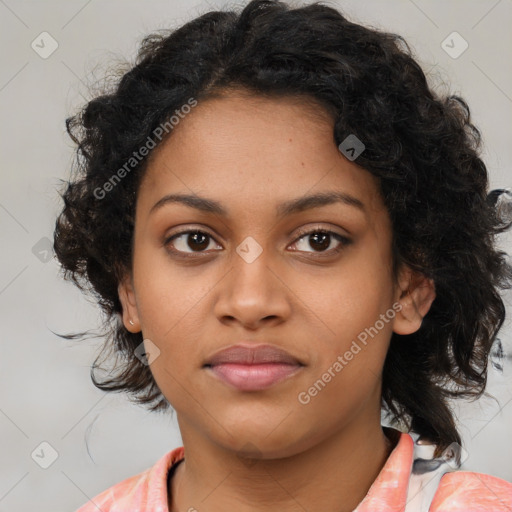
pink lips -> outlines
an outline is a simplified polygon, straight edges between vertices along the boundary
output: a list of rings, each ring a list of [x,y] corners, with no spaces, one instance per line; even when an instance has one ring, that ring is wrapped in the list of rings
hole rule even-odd
[[[205,365],[210,372],[221,380],[242,391],[255,391],[265,389],[294,374],[304,366],[300,361],[282,349],[269,345],[252,346],[241,344],[237,344],[215,354]]]

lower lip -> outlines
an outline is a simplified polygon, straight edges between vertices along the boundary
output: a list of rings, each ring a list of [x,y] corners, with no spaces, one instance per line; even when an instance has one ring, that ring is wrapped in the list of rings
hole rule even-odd
[[[226,363],[207,368],[216,376],[225,382],[242,391],[254,391],[266,389],[288,377],[296,373],[303,366],[280,363],[272,363],[248,365],[242,364]]]

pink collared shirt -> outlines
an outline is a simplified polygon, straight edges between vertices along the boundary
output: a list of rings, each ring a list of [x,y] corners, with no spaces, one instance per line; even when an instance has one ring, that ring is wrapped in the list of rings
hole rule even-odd
[[[365,497],[353,512],[512,512],[512,484],[502,479],[485,474],[451,469],[444,464],[433,464],[433,469],[412,470],[426,460],[422,452],[425,448],[417,444],[410,434],[401,432],[398,442]],[[75,512],[168,512],[167,475],[170,468],[184,458],[184,447],[179,447],[169,452],[159,459],[154,466],[139,474],[126,479],[99,494]]]

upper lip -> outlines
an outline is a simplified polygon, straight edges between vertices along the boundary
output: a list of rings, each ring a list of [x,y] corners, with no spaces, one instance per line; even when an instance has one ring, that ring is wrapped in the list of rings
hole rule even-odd
[[[212,366],[229,363],[240,364],[254,364],[277,363],[297,365],[304,365],[301,361],[283,349],[275,346],[266,344],[254,346],[242,343],[238,343],[216,352],[212,357],[207,360],[204,366]]]

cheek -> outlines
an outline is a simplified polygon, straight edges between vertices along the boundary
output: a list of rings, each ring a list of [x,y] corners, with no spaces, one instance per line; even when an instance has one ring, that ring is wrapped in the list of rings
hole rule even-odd
[[[154,251],[141,251],[134,263],[134,279],[137,292],[137,306],[144,337],[153,340],[167,359],[184,357],[192,347],[198,346],[193,344],[193,340],[200,339],[199,330],[204,323],[204,313],[202,307],[211,288],[208,278],[199,278],[196,274],[202,271],[198,267],[194,270],[191,266],[187,269],[174,265],[165,257],[165,253],[155,255]]]
[[[395,312],[392,308],[392,282],[386,266],[381,264],[373,258],[360,257],[355,260],[352,268],[342,268],[336,276],[331,277],[330,284],[322,294],[316,289],[313,301],[316,314],[323,322],[322,328],[323,336],[318,336],[318,365],[323,373],[329,368],[336,376],[329,385],[331,391],[325,394],[324,398],[327,402],[331,393],[341,392],[349,386],[354,394],[363,393],[375,385],[382,369],[392,334]]]
[[[323,273],[317,276],[302,280],[299,287],[295,290],[305,306],[306,315],[311,313],[311,321],[315,321],[329,337],[346,341],[355,337],[366,328],[373,326],[378,319],[390,308],[393,295],[392,285],[389,270],[373,257],[355,256],[345,265],[341,265],[328,274]]]
[[[154,259],[140,275],[145,277],[140,279],[137,297],[139,314],[144,338],[149,339],[158,347],[159,355],[152,363],[150,369],[159,388],[170,403],[178,410],[188,409],[190,396],[200,396],[190,378],[197,371],[203,356],[200,343],[204,338],[205,315],[203,309],[210,286],[203,280],[187,277],[187,273],[167,265],[158,266]]]

